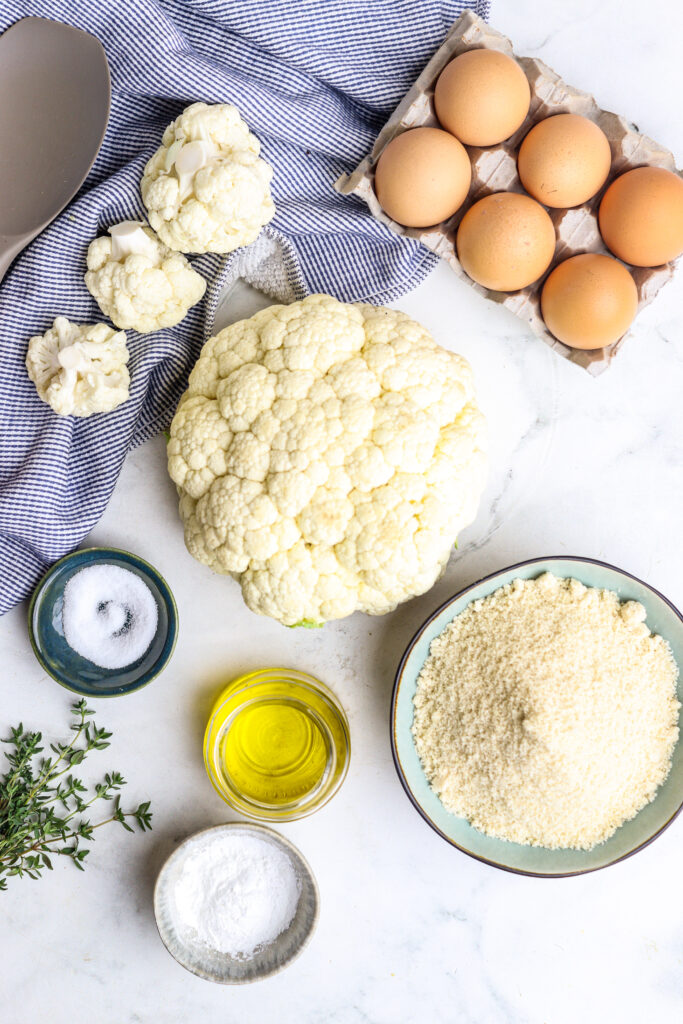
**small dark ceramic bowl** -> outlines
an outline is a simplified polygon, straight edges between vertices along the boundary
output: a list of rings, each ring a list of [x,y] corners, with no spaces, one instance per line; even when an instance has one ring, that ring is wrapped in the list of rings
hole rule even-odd
[[[87,697],[111,697],[131,693],[143,687],[159,674],[171,658],[177,638],[178,618],[174,598],[165,580],[151,565],[132,553],[112,548],[92,548],[76,551],[59,560],[50,568],[37,587],[31,600],[28,613],[29,634],[35,655],[46,672],[62,685],[74,692]],[[71,577],[83,568],[95,564],[114,565],[130,571],[142,579],[151,591],[158,608],[158,623],[155,637],[143,656],[126,668],[111,670],[99,667],[81,656],[66,643],[62,625],[63,590]]]
[[[310,940],[317,924],[319,909],[319,895],[317,883],[310,867],[301,853],[293,844],[273,830],[263,825],[234,822],[208,828],[190,836],[172,853],[161,868],[154,890],[154,911],[159,934],[168,951],[180,965],[203,979],[222,984],[247,984],[276,974],[298,957]],[[205,844],[221,833],[258,838],[274,846],[289,857],[300,883],[300,894],[296,911],[290,925],[270,943],[247,958],[237,958],[210,948],[184,935],[179,923],[174,890],[184,864]]]
[[[428,655],[431,641],[474,600],[481,599],[515,579],[532,579],[548,571],[561,578],[573,577],[587,586],[614,590],[622,601],[636,600],[646,608],[648,628],[668,641],[678,666],[683,665],[683,616],[665,597],[645,583],[618,568],[595,560],[566,556],[526,560],[488,576],[455,595],[434,611],[410,641],[397,670],[391,707],[391,740],[394,763],[404,790],[420,815],[442,838],[462,852],[486,864],[512,872],[538,877],[563,877],[591,872],[614,864],[646,847],[670,824],[683,808],[683,742],[679,741],[674,749],[670,774],[652,801],[632,819],[626,822],[607,840],[589,850],[555,849],[527,846],[490,837],[472,827],[467,820],[448,811],[431,788],[423,771],[412,736],[413,700],[420,672]],[[683,678],[678,674],[678,698],[683,704]]]

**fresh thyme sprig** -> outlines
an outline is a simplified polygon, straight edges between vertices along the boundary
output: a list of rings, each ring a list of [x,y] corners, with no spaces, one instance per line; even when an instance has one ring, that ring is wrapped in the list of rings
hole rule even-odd
[[[108,773],[91,790],[71,771],[83,762],[90,751],[107,749],[111,735],[91,720],[94,713],[82,698],[72,706],[73,721],[70,727],[74,734],[69,743],[51,743],[52,757],[39,757],[44,751],[41,732],[25,731],[22,723],[11,729],[10,738],[0,741],[10,746],[6,754],[8,770],[0,779],[0,890],[7,888],[7,876],[39,878],[45,868],[53,870],[51,855],[69,856],[78,869],[83,870],[89,849],[83,845],[84,841],[94,841],[95,830],[111,822],[118,822],[128,831],[134,831],[127,819],[134,819],[141,831],[151,829],[150,801],[143,802],[133,811],[123,811],[119,791],[126,783],[119,772]],[[93,825],[84,814],[98,800],[112,801],[111,815]]]

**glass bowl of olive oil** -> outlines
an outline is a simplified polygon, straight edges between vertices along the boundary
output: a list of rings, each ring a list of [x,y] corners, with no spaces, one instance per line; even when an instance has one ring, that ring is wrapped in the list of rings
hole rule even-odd
[[[204,737],[204,760],[210,780],[221,797],[237,811],[252,818],[285,821],[307,816],[326,804],[340,787],[347,773],[350,756],[349,726],[344,710],[331,690],[314,677],[291,669],[267,668],[241,676],[229,683],[217,699],[210,716]]]

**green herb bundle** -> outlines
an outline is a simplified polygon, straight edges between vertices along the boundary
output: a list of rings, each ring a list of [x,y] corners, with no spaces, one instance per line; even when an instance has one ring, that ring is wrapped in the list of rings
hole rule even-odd
[[[8,876],[39,878],[45,868],[52,870],[52,855],[68,856],[81,871],[89,850],[83,843],[94,840],[95,830],[111,822],[118,822],[128,831],[135,831],[127,819],[133,819],[142,831],[151,829],[151,814],[149,801],[140,804],[134,811],[123,811],[119,791],[126,783],[119,772],[107,773],[101,782],[90,788],[72,773],[91,751],[107,749],[111,735],[91,720],[94,713],[82,698],[73,705],[72,737],[68,743],[51,744],[52,756],[43,758],[42,733],[26,731],[21,723],[11,730],[11,736],[3,741],[10,749],[5,752],[9,770],[0,778],[0,889],[6,889]],[[93,825],[85,812],[99,800],[112,802],[109,816]]]

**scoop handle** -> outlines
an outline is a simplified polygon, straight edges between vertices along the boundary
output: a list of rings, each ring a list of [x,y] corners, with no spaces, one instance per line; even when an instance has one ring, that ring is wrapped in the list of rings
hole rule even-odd
[[[0,281],[1,283],[11,264],[16,257],[26,246],[33,236],[17,238],[18,237],[8,237],[0,235]]]

